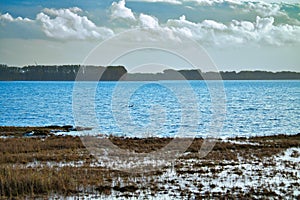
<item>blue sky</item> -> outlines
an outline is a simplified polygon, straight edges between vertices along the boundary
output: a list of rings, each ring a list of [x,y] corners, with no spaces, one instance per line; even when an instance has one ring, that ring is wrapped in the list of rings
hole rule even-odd
[[[208,53],[219,69],[228,71],[235,70],[258,70],[279,71],[283,70],[300,71],[300,60],[298,55],[300,51],[300,3],[294,0],[279,1],[203,0],[123,0],[119,1],[93,0],[56,0],[52,1],[38,0],[30,0],[26,1],[16,0],[8,1],[0,0],[0,63],[19,66],[30,65],[36,62],[40,64],[80,64],[94,47],[100,43],[121,33],[132,29],[139,28],[160,33],[171,33],[190,38],[200,44]],[[124,61],[123,65],[130,65],[130,62]],[[155,72],[150,67],[147,72]]]

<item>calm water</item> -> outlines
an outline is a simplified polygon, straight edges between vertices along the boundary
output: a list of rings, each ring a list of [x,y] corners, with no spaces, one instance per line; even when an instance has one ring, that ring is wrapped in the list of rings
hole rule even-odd
[[[161,136],[173,136],[177,134],[182,126],[185,131],[195,132],[199,136],[205,136],[209,129],[212,121],[216,119],[213,115],[211,95],[207,86],[204,81],[193,81],[186,83],[175,81],[168,82],[154,82],[150,83],[142,82],[103,82],[99,83],[93,100],[95,104],[95,111],[100,131],[106,134],[141,136],[145,134]],[[226,98],[226,112],[220,136],[237,136],[266,135],[283,133],[288,134],[300,133],[300,81],[223,81]],[[0,82],[0,126],[34,126],[57,125],[75,125],[72,107],[72,99],[74,83],[70,82]],[[89,90],[94,91],[87,82],[85,92],[80,94],[81,101],[85,102]],[[91,117],[83,108],[82,113],[87,119]],[[183,115],[185,108],[191,109]],[[187,89],[188,84],[192,90]]]

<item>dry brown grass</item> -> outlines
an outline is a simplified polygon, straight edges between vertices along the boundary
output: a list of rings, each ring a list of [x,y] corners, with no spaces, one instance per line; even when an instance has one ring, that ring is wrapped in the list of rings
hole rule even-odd
[[[73,178],[70,174],[71,170],[63,168],[59,170],[54,170],[50,168],[46,168],[36,169],[32,168],[12,167],[8,165],[6,166],[0,166],[0,196],[9,198],[16,197],[22,197],[26,195],[34,196],[37,195],[45,195],[50,194],[51,191],[56,191],[62,194],[68,194],[75,190],[76,188],[75,182]]]
[[[137,184],[131,181],[131,175],[121,172],[107,169],[100,167],[88,167],[90,166],[74,167],[69,166],[61,167],[43,167],[29,168],[19,165],[15,166],[9,165],[0,165],[0,197],[3,198],[31,197],[42,196],[47,196],[55,193],[62,196],[73,195],[80,193],[102,193],[108,195],[113,190],[124,192],[135,192],[138,188]],[[118,184],[114,185],[111,183],[118,178],[116,177],[121,177],[124,187]]]
[[[53,137],[41,138],[12,138],[0,139],[0,163],[26,163],[36,161],[57,161],[55,162],[64,161],[76,161],[86,159],[89,157],[86,150],[82,144],[79,137],[70,137],[72,136],[59,137],[51,136]]]
[[[118,191],[127,195],[136,192],[138,189],[145,190],[149,189],[153,194],[164,189],[158,187],[151,177],[160,175],[163,172],[159,170],[143,174],[131,174],[101,167],[91,167],[89,164],[95,161],[95,160],[84,147],[79,137],[64,136],[53,136],[32,138],[28,137],[17,137],[29,129],[38,129],[35,127],[18,129],[11,127],[6,128],[0,127],[0,131],[2,135],[6,135],[15,136],[15,138],[0,138],[0,198],[18,198],[44,196],[48,196],[56,193],[59,195],[69,195],[81,193],[99,193],[105,195],[110,195],[112,190]],[[257,137],[248,139],[248,141],[258,143],[258,145],[242,144],[235,144],[227,142],[218,141],[211,152],[199,162],[194,164],[194,169],[184,170],[185,164],[181,162],[176,163],[175,168],[178,174],[207,173],[199,168],[204,166],[209,167],[209,171],[215,174],[219,173],[221,169],[214,169],[218,165],[222,167],[236,161],[238,155],[246,159],[254,160],[272,156],[290,147],[300,147],[300,134],[294,136],[283,136]],[[126,149],[140,153],[154,151],[159,149],[170,143],[173,138],[126,138],[110,137],[110,140],[121,148]],[[179,158],[183,160],[193,158],[198,159],[198,151],[203,143],[203,139],[195,139],[191,145],[186,151],[188,154]],[[70,162],[83,161],[82,166],[66,166],[62,167],[56,166],[27,166],[30,162],[44,163],[49,161],[56,163],[63,162]],[[254,193],[261,194],[268,196],[274,196],[271,191],[253,191]],[[200,197],[218,198],[225,194],[208,194]],[[148,181],[147,185],[142,179],[135,180],[135,177],[143,177]],[[117,184],[111,184],[120,178],[123,185]],[[238,170],[234,172],[240,176],[242,172]],[[245,138],[238,138],[234,140],[245,141]],[[238,187],[233,191],[228,191],[232,193],[238,191]],[[239,194],[235,196],[239,199]],[[224,160],[230,162],[224,163]],[[12,134],[15,130],[16,134]]]

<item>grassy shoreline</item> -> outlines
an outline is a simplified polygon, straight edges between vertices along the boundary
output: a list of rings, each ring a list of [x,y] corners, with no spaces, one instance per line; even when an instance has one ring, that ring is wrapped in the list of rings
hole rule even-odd
[[[83,144],[79,137],[67,136],[57,136],[50,133],[53,128],[23,127],[0,127],[0,136],[6,135],[11,137],[0,138],[0,198],[8,198],[21,199],[25,197],[52,197],[56,195],[62,196],[95,195],[107,198],[116,198],[137,197],[142,194],[149,198],[167,195],[176,198],[191,198],[214,197],[236,198],[241,197],[247,198],[276,197],[289,196],[293,198],[300,198],[299,194],[291,192],[299,187],[300,174],[296,173],[299,168],[299,162],[275,161],[287,151],[291,151],[290,159],[299,159],[300,135],[283,135],[243,138],[234,138],[226,140],[218,140],[210,153],[205,158],[199,158],[198,151],[204,140],[198,137],[180,158],[176,159],[172,166],[168,166],[144,173],[137,173],[133,174],[109,168],[98,163],[96,158],[90,154]],[[110,137],[111,142],[121,148],[140,153],[146,153],[158,150],[170,142],[173,138],[132,138]],[[224,187],[220,178],[224,172],[230,172],[227,178],[232,177],[233,186]],[[274,185],[264,183],[281,174],[286,177]],[[22,137],[24,132],[33,131],[28,129],[33,129],[40,133],[38,137]],[[252,186],[247,184],[252,178],[257,179],[255,183],[261,183],[261,187]],[[259,169],[242,169],[251,164],[261,166]],[[238,180],[244,180],[245,188],[238,188]],[[194,176],[202,177],[203,180],[193,179]],[[254,176],[247,175],[251,172]],[[229,180],[223,180],[225,184]],[[273,188],[279,188],[278,192]],[[264,170],[270,168],[269,172]],[[181,183],[186,181],[186,185]]]

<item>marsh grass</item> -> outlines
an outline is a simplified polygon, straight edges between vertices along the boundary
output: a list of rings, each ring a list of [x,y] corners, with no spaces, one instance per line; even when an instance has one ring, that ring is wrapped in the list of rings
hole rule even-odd
[[[76,161],[90,158],[86,150],[82,144],[79,137],[70,137],[72,136],[59,137],[51,136],[53,137],[41,138],[12,138],[0,139],[0,164],[5,163],[20,163],[24,164],[38,160],[39,161],[53,161],[57,162],[62,161]]]
[[[96,158],[92,157],[82,143],[79,137],[66,136],[28,137],[17,137],[23,130],[18,130],[14,138],[0,138],[0,199],[12,198],[15,199],[27,197],[48,197],[54,194],[65,196],[89,193],[97,193],[103,195],[110,195],[113,190],[118,192],[124,194],[124,197],[130,197],[138,191],[149,191],[149,195],[154,195],[158,192],[166,192],[168,184],[174,185],[180,189],[177,182],[173,180],[167,181],[165,186],[158,185],[154,177],[159,177],[167,168],[160,169],[146,173],[132,174],[103,167],[89,165],[96,162]],[[199,159],[198,151],[204,140],[200,138],[194,140],[190,147],[185,151],[188,153],[183,155],[175,162],[174,169],[179,176],[183,176],[186,174],[199,174],[212,173],[214,177],[223,170],[226,166],[238,163],[239,157],[254,162],[262,161],[265,158],[278,154],[287,148],[300,146],[300,134],[293,136],[276,136],[247,138],[237,138],[234,140],[253,142],[258,143],[258,145],[245,144],[235,144],[218,140],[212,151],[204,158]],[[157,150],[161,148],[170,142],[173,138],[128,138],[110,137],[109,139],[116,145],[123,149],[127,149],[140,153],[145,153]],[[234,194],[236,198],[241,197],[248,197],[238,188],[234,188],[226,193],[203,193],[199,198],[206,198],[229,197]],[[273,197],[274,193],[265,188],[261,190],[254,190],[253,193],[268,197]],[[191,193],[182,189],[179,194],[190,196]],[[239,176],[243,176],[242,172],[237,168],[234,173]],[[82,161],[80,166],[68,163]],[[189,158],[198,161],[193,163],[188,163]],[[209,184],[212,189],[217,186],[213,183]],[[67,165],[60,166],[56,163],[67,163]],[[265,163],[266,167],[275,163]],[[202,184],[194,183],[201,188]],[[46,162],[54,162],[47,166]],[[293,156],[299,156],[296,152]],[[7,130],[12,132],[12,128]],[[30,165],[33,163],[38,163],[35,165]],[[292,176],[297,178],[297,174]],[[9,132],[10,136],[14,133]]]
[[[63,168],[59,170],[54,170],[50,168],[34,169],[33,168],[29,169],[20,167],[4,166],[0,166],[0,183],[1,187],[0,189],[0,193],[2,197],[22,197],[26,195],[34,196],[37,195],[48,195],[52,191],[56,191],[62,194],[68,194],[75,190],[76,188],[74,184],[75,183],[73,178],[70,174],[71,170]]]

